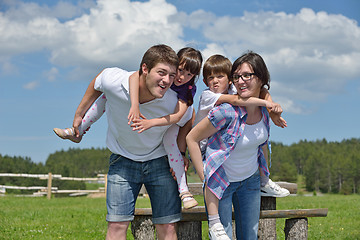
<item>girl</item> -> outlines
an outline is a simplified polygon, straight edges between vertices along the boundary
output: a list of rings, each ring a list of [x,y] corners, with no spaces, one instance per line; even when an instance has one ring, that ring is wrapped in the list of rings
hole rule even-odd
[[[183,157],[185,157],[185,148],[180,151],[178,147],[177,138],[179,127],[184,126],[187,121],[192,117],[193,111],[193,98],[196,92],[195,80],[199,76],[202,63],[202,56],[200,51],[187,47],[182,49],[178,52],[179,62],[178,74],[170,88],[176,92],[178,96],[178,103],[174,113],[160,118],[152,119],[147,119],[140,113],[138,97],[139,81],[130,81],[130,90],[131,106],[128,117],[130,126],[136,131],[140,133],[154,126],[160,126],[171,125],[165,134],[163,140],[163,144],[168,156],[170,166],[175,173],[175,177],[177,181],[179,193],[185,209],[188,209],[194,207],[198,204],[189,191],[186,181],[185,167]],[[178,139],[178,141],[185,141],[185,139]]]

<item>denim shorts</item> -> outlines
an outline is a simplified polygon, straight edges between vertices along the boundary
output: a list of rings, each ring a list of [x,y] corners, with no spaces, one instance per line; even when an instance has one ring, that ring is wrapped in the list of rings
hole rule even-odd
[[[132,221],[134,218],[135,203],[143,183],[145,186],[150,199],[152,208],[152,220],[154,224],[166,224],[180,221],[181,217],[181,200],[180,200],[176,182],[173,178],[169,170],[168,160],[165,156],[144,162],[137,162],[119,155],[111,154],[109,163],[110,165],[107,180],[107,197],[106,201],[107,207],[107,213],[106,220],[109,222],[119,222]]]

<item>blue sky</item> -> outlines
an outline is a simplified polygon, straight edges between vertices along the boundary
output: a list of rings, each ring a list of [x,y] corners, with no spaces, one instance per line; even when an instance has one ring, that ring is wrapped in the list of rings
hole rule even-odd
[[[75,110],[92,78],[105,67],[117,66],[129,70],[136,70],[143,53],[151,45],[162,43],[172,46],[176,51],[185,46],[191,46],[201,50],[205,59],[214,54],[223,54],[233,61],[248,49],[262,54],[269,68],[272,82],[270,91],[274,100],[283,106],[284,115],[289,127],[283,130],[273,126],[271,130],[271,140],[289,145],[305,139],[312,141],[325,138],[329,141],[341,141],[345,139],[360,137],[359,121],[360,69],[360,1],[354,0],[337,1],[321,0],[262,0],[256,1],[228,0],[224,1],[216,0],[159,0],[134,2],[126,0],[34,1],[0,0],[0,155],[30,157],[33,162],[45,162],[50,153],[71,148],[105,147],[107,125],[105,115],[95,124],[79,144],[59,139],[51,130],[55,127],[71,127]],[[198,82],[198,96],[205,87],[200,78]]]

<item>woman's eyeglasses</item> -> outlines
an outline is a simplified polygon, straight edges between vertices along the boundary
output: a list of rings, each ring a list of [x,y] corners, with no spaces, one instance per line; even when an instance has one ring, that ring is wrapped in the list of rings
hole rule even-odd
[[[235,83],[239,82],[240,78],[245,82],[251,80],[255,74],[256,73],[245,73],[241,75],[236,74],[232,75],[232,81]]]

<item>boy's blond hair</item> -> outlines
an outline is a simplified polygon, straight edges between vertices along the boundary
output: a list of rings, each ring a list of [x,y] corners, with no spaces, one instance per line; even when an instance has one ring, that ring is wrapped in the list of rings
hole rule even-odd
[[[207,80],[209,76],[222,73],[222,74],[226,74],[229,80],[231,79],[231,74],[232,64],[230,60],[222,55],[217,54],[208,58],[204,64],[203,69],[203,74],[204,82],[207,86],[208,85]]]

